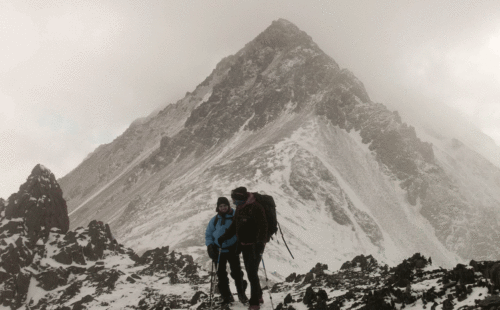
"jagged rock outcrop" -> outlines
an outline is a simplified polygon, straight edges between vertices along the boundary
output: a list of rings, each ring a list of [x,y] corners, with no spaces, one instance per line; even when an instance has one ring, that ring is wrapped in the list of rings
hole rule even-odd
[[[3,306],[15,309],[26,303],[33,309],[43,309],[47,307],[61,307],[65,309],[86,309],[91,308],[90,304],[101,296],[113,294],[115,290],[124,288],[129,284],[135,284],[134,290],[139,286],[146,296],[158,296],[158,289],[151,290],[151,285],[145,283],[143,277],[154,278],[158,287],[164,284],[187,284],[195,286],[207,282],[208,275],[195,264],[191,256],[169,251],[168,247],[160,248],[146,252],[140,257],[133,251],[118,243],[112,235],[108,225],[98,221],[92,221],[86,229],[82,227],[63,233],[60,229],[52,228],[45,241],[40,240],[35,244],[28,242],[22,217],[10,221],[4,218],[0,227],[1,239],[0,282],[0,299]],[[160,297],[174,305],[188,304],[188,301],[180,301],[177,295],[165,294]],[[26,300],[30,287],[34,290],[46,291],[46,295],[42,298]],[[138,298],[134,303],[147,303],[148,297]],[[16,241],[5,246],[11,239]],[[63,291],[56,289],[67,286]],[[83,296],[78,295],[83,292],[88,292]],[[117,310],[123,306],[115,306]],[[119,297],[114,301],[119,303]]]
[[[402,309],[408,306],[417,309],[495,309],[500,303],[497,295],[499,287],[492,285],[486,275],[481,276],[481,272],[492,271],[498,262],[478,262],[472,261],[469,266],[459,264],[451,270],[440,268],[433,269],[426,258],[418,253],[404,260],[396,267],[390,269],[377,263],[372,257],[358,256],[351,261],[345,262],[341,270],[335,271],[325,270],[309,280],[305,286],[306,279],[298,282],[288,281],[274,284],[272,291],[274,295],[272,299],[283,298],[275,309],[295,309],[304,304],[310,309],[343,309],[386,310]],[[398,286],[393,279],[401,277],[401,265],[408,271],[407,281],[404,286]],[[287,279],[295,278],[291,274]],[[318,263],[315,268],[322,265]]]
[[[5,211],[5,216],[8,220],[15,218],[23,218],[27,229],[28,238],[34,242],[41,238],[46,238],[52,228],[57,228],[64,232],[68,231],[69,227],[69,220],[66,202],[63,197],[63,193],[53,173],[42,165],[39,164],[35,166],[27,180],[20,188],[18,192],[10,196]]]
[[[362,255],[357,255],[352,261],[348,261],[343,264],[340,269],[341,270],[353,268],[359,268],[362,270],[371,270],[374,268],[379,267],[379,265],[376,259],[371,255],[366,256]]]
[[[429,261],[423,256],[419,253],[415,253],[411,258],[403,260],[403,262],[395,267],[392,271],[393,271],[393,276],[389,279],[389,283],[399,287],[406,287],[412,281],[417,269],[421,269],[428,265]]]

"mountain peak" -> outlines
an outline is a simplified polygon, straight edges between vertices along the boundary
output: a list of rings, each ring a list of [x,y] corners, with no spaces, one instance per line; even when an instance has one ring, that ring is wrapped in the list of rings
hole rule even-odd
[[[38,164],[32,169],[31,176],[43,176],[50,177],[50,175],[52,175],[51,171],[41,164]]]
[[[267,46],[273,48],[294,47],[303,44],[308,45],[313,43],[312,38],[303,31],[299,29],[296,25],[287,20],[279,18],[281,19],[273,21],[272,24],[256,37],[254,41],[251,41],[259,45]]]
[[[286,19],[280,18],[279,19],[272,22],[271,26],[277,27],[298,33],[302,32],[296,25]]]

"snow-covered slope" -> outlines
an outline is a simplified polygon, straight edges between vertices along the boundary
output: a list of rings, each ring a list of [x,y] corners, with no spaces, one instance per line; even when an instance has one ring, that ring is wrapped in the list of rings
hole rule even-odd
[[[198,310],[215,309],[220,298],[211,281],[216,281],[209,271],[194,263],[191,256],[169,250],[169,247],[156,248],[148,251],[139,257],[131,250],[118,243],[112,236],[108,226],[93,220],[86,229],[82,228],[62,234],[59,229],[53,229],[45,242],[29,248],[31,263],[21,268],[8,279],[0,278],[0,309],[62,309],[117,309],[194,309]],[[282,281],[268,280],[269,270],[260,270],[264,302],[260,309],[335,309],[339,310],[358,309],[374,310],[387,309],[455,309],[493,309],[500,305],[498,274],[500,262],[471,262],[469,266],[458,264],[452,269],[435,268],[431,259],[416,253],[391,269],[370,256],[359,255],[344,263],[339,269],[318,262],[305,273],[292,272]],[[247,306],[236,301],[229,308],[235,310],[244,310]],[[6,221],[1,221],[0,230],[5,227]]]
[[[269,185],[278,180],[286,184],[283,188],[270,188],[292,204],[288,221],[294,220],[295,230],[288,225],[288,232],[302,232],[306,237],[291,237],[294,243],[304,242],[304,249],[293,249],[298,257],[307,257],[313,252],[317,263],[310,265],[304,273],[299,263],[296,268],[289,267],[289,273],[280,275],[272,269],[284,261],[276,261],[276,248],[271,246],[264,253],[260,275],[264,295],[261,309],[334,309],[338,310],[357,309],[373,310],[406,308],[411,309],[494,309],[500,305],[498,290],[500,286],[500,261],[471,261],[469,266],[458,264],[452,269],[436,268],[435,259],[417,253],[391,268],[371,256],[358,255],[340,265],[329,256],[339,257],[338,248],[346,247],[354,252],[387,247],[390,242],[386,233],[379,228],[368,207],[361,202],[362,198],[354,196],[340,173],[332,173],[327,167],[329,159],[313,155],[306,147],[321,155],[321,151],[311,144],[310,126],[318,126],[312,122],[306,122],[308,130],[297,129],[292,136],[262,150],[264,154],[274,155],[276,172],[266,179]],[[46,219],[68,217],[62,199],[47,217],[41,216],[41,222],[50,224],[42,230],[34,224],[30,212],[20,212],[18,217],[7,216],[4,201],[0,206],[0,309],[40,310],[45,309],[73,310],[96,309],[194,309],[199,310],[214,309],[213,305],[220,301],[210,263],[203,267],[196,263],[192,256],[171,250],[169,246],[159,247],[145,251],[140,257],[133,249],[124,246],[115,238],[108,224],[93,219],[87,226],[65,232]],[[59,188],[49,170],[37,165],[19,193],[11,197],[35,197],[42,187]],[[333,231],[328,218],[345,227],[342,237],[334,240],[324,232]],[[210,168],[216,173],[232,167],[235,161],[228,161]],[[292,188],[300,188],[301,200],[295,201],[289,198]],[[339,145],[353,140],[350,134],[341,133],[342,139],[336,138]],[[229,308],[243,310],[246,306],[236,301]],[[268,161],[254,173],[259,174],[270,167]],[[333,262],[336,268],[323,263],[324,259]],[[317,202],[320,196],[326,197],[324,205]],[[15,203],[20,211],[27,205]],[[43,208],[43,204],[36,204],[32,209]],[[249,153],[243,152],[237,160]],[[316,203],[303,203],[313,199]],[[13,210],[9,200],[7,207]],[[322,218],[311,214],[320,213]],[[289,170],[283,163],[289,163]],[[236,291],[232,282],[232,292]]]
[[[175,105],[132,125],[124,134],[108,145],[100,147],[83,163],[60,181],[68,203],[72,227],[84,225],[94,218],[107,222],[120,240],[140,252],[162,245],[193,255],[195,261],[206,267],[208,257],[205,252],[204,232],[209,219],[213,216],[217,196],[229,196],[230,190],[238,186],[272,195],[278,203],[278,220],[295,259],[291,258],[282,242],[272,241],[267,247],[269,267],[273,277],[281,279],[292,271],[303,272],[319,260],[335,268],[355,255],[372,255],[378,260],[392,265],[416,252],[432,257],[436,265],[449,266],[466,259],[497,259],[500,255],[497,247],[500,230],[498,212],[494,212],[500,203],[499,169],[477,153],[436,142],[402,121],[397,112],[391,112],[382,104],[372,102],[362,84],[350,71],[341,68],[315,44],[309,36],[287,21],[279,19],[237,53],[222,60],[211,75],[193,91]]]

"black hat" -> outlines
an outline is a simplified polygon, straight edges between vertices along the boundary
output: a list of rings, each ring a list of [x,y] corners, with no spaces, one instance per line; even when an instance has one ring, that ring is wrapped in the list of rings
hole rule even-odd
[[[223,204],[227,205],[229,208],[230,206],[229,200],[225,197],[219,197],[217,201],[217,205],[216,210],[218,213],[218,207]]]
[[[233,200],[246,201],[248,197],[248,193],[246,188],[244,187],[239,187],[231,191],[231,197]]]

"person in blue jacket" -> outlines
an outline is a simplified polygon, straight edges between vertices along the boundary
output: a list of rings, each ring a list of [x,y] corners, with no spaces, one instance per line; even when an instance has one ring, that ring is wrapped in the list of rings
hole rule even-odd
[[[218,266],[217,270],[218,284],[219,291],[221,295],[223,304],[227,304],[234,301],[229,285],[229,281],[226,268],[228,262],[231,270],[231,277],[235,280],[239,301],[245,304],[248,300],[245,293],[247,283],[243,278],[243,272],[241,268],[236,234],[221,244],[218,243],[218,238],[225,233],[226,229],[231,225],[235,211],[230,206],[229,200],[225,197],[218,197],[216,210],[217,214],[210,221],[206,229],[205,238],[208,253],[210,257]]]

